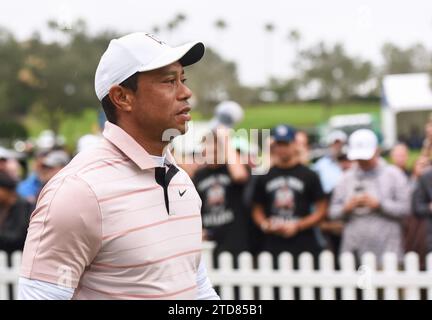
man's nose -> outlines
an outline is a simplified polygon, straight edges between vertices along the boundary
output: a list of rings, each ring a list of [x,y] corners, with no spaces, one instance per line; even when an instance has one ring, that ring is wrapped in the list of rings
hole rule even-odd
[[[192,95],[193,94],[191,90],[186,84],[182,83],[181,82],[179,93],[179,100],[184,100],[189,99]]]

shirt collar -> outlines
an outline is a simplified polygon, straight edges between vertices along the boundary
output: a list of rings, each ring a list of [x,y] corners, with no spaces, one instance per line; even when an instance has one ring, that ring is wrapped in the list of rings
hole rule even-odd
[[[103,134],[104,137],[113,144],[129,158],[135,163],[137,164],[139,168],[143,170],[157,167],[159,165],[156,161],[152,159],[148,152],[132,137],[120,127],[108,121],[105,124]],[[175,161],[171,153],[167,147],[165,162],[169,164],[175,164]]]

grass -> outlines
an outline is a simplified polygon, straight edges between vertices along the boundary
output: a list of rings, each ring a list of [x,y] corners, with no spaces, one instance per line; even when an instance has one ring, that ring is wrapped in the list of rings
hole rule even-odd
[[[245,115],[243,121],[236,127],[249,129],[254,128],[271,128],[280,123],[286,123],[297,127],[306,128],[312,128],[325,121],[329,115],[363,113],[371,113],[379,117],[380,109],[379,105],[371,104],[349,104],[341,106],[335,106],[328,112],[321,104],[294,104],[290,105],[274,104],[261,105],[245,108]],[[74,149],[77,139],[81,136],[88,133],[94,132],[97,127],[97,114],[99,109],[88,109],[79,116],[75,117],[68,117],[61,123],[60,132],[66,139],[67,146],[72,150]],[[25,124],[28,129],[31,136],[36,137],[46,128],[40,118],[30,115],[25,119]],[[192,118],[195,120],[206,120],[198,111],[192,111]]]
[[[66,117],[60,126],[59,133],[66,138],[66,144],[69,150],[75,150],[77,140],[83,135],[97,132],[98,124],[98,109],[86,109],[81,115],[72,117],[72,116]],[[36,116],[30,115],[24,121],[27,128],[31,137],[37,137],[42,131],[47,129],[46,125],[38,118]]]
[[[340,114],[371,113],[378,117],[379,117],[380,109],[380,105],[360,104],[352,104],[332,107],[328,113],[322,105],[316,104],[306,104],[284,105],[271,104],[267,105],[263,105],[246,109],[244,120],[237,127],[243,127],[248,129],[253,128],[271,128],[280,123],[284,123],[303,128],[309,128],[314,127],[327,120],[329,116]]]

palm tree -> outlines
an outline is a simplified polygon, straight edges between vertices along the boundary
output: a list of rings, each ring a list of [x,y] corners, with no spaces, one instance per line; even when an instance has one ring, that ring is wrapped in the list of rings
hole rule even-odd
[[[168,22],[166,28],[167,26],[168,34],[169,38],[171,38],[172,33],[177,29],[178,29],[181,24],[186,21],[186,15],[182,13],[178,13],[172,20]]]
[[[224,42],[223,39],[223,35],[225,31],[227,28],[227,24],[225,20],[221,18],[218,18],[214,23],[214,27],[216,28],[217,34],[217,41],[221,46]]]
[[[267,69],[268,77],[271,78],[272,76],[274,55],[273,50],[273,36],[275,29],[275,25],[272,23],[266,23],[264,26],[264,30],[268,36],[268,45],[263,49],[267,51],[265,52],[268,52],[268,64]]]
[[[226,21],[222,19],[217,19],[214,24],[216,28],[217,29],[221,31],[226,29],[227,27]]]
[[[153,34],[157,35],[160,31],[160,27],[156,25],[154,27],[153,25],[152,32]]]

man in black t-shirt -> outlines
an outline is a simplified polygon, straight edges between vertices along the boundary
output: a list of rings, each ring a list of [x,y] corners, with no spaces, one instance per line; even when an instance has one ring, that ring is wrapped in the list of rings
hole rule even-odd
[[[213,153],[213,157],[205,157],[212,160],[197,171],[193,179],[196,188],[202,200],[202,207],[201,209],[203,228],[204,239],[216,242],[215,256],[224,250],[236,255],[243,251],[248,251],[247,226],[247,217],[242,198],[245,185],[249,178],[249,173],[246,165],[240,163],[237,151],[232,147],[227,128],[219,128],[213,133],[217,132],[217,136],[211,134],[206,137],[205,146],[206,156]],[[224,159],[217,158],[222,154]],[[218,159],[223,161],[215,161]]]
[[[296,256],[303,252],[308,251],[316,257],[322,249],[318,238],[319,234],[318,223],[325,217],[327,202],[317,174],[300,163],[296,154],[295,131],[291,126],[280,125],[273,129],[273,135],[275,142],[274,148],[275,164],[266,175],[258,176],[253,194],[253,219],[265,234],[262,250],[272,252],[275,258],[282,252],[287,251]]]
[[[30,203],[18,196],[16,192],[16,188],[17,182],[12,177],[5,173],[0,172],[0,251],[5,251],[10,254],[15,251],[22,251],[23,249],[30,217],[33,207]]]

